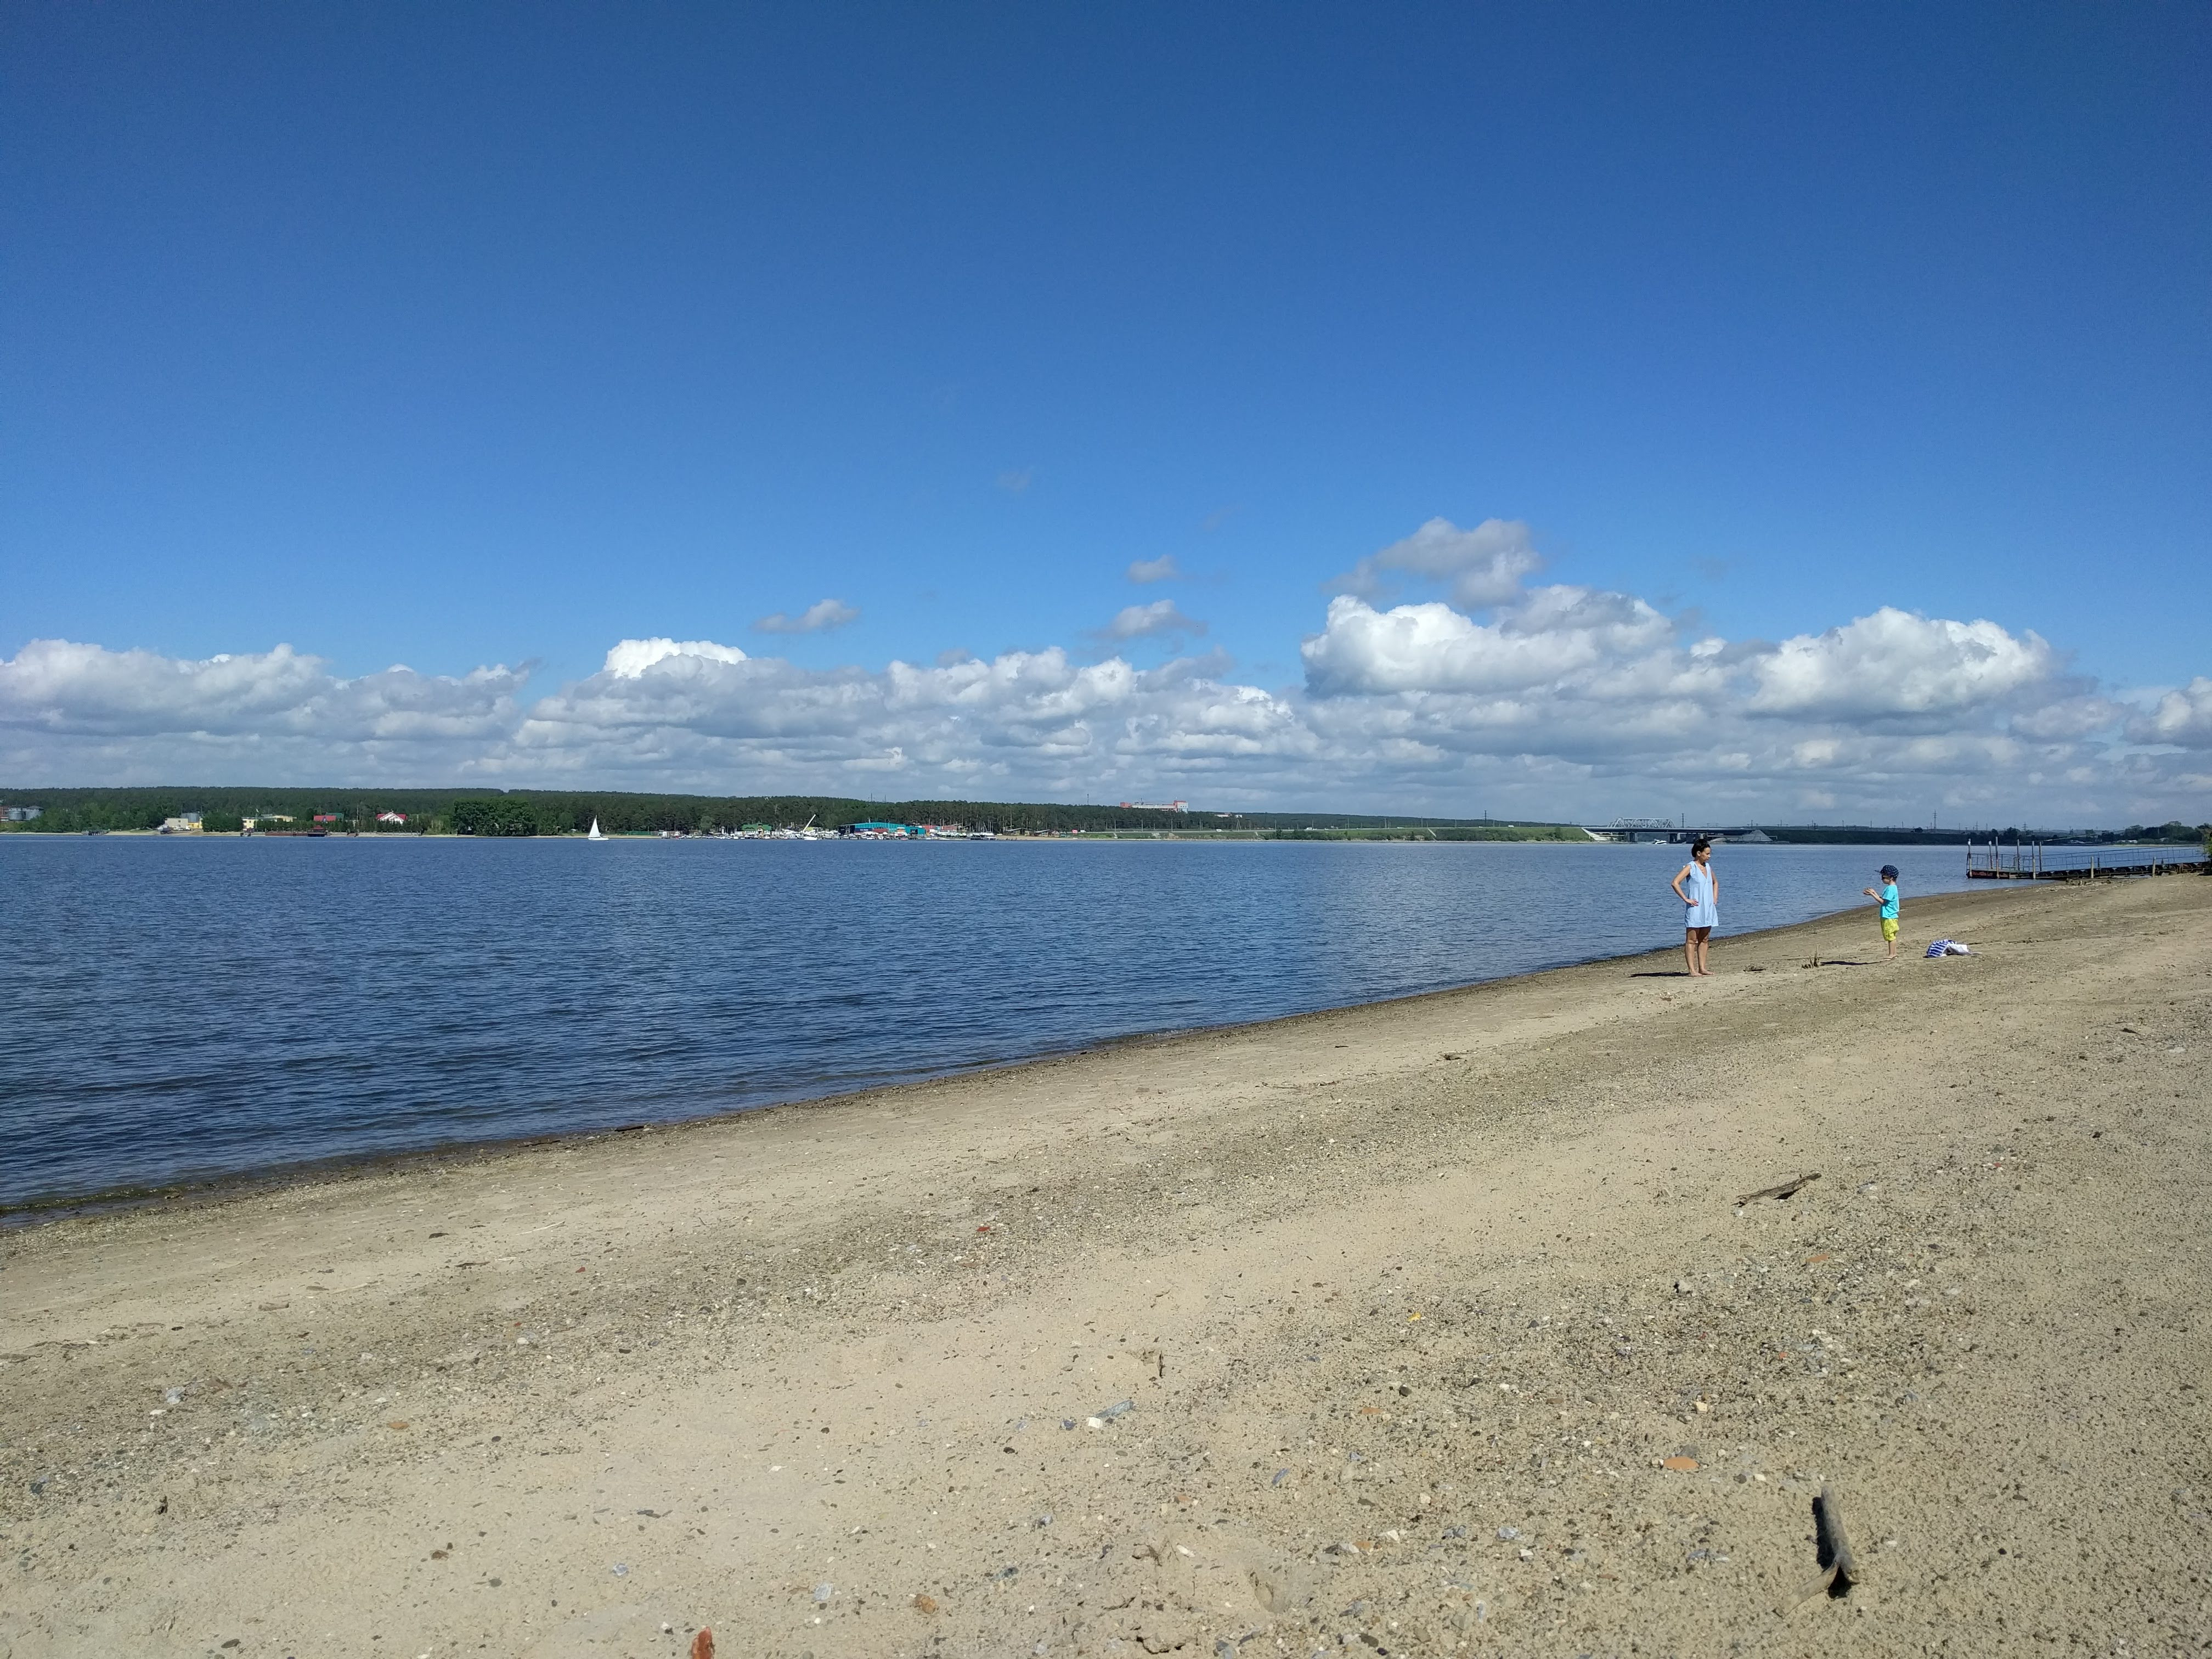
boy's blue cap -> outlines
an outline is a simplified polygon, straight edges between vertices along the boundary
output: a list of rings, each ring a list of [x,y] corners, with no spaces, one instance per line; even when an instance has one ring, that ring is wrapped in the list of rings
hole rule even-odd
[[[1899,873],[1898,868],[1893,865],[1886,865],[1881,867],[1880,875],[1885,878],[1895,880]]]

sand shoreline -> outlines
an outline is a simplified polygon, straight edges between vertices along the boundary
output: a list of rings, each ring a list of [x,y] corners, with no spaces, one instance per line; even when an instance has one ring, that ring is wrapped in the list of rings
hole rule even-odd
[[[1354,1003],[1332,1005],[1258,1020],[1164,1028],[1100,1038],[1077,1047],[902,1075],[854,1088],[802,1094],[724,1110],[550,1133],[462,1139],[414,1148],[346,1154],[160,1182],[0,1204],[0,1233],[53,1221],[155,1206],[168,1208],[212,1204],[356,1176],[404,1172],[562,1146],[580,1146],[620,1134],[685,1129],[757,1113],[805,1108],[830,1108],[894,1090],[960,1079],[1118,1049],[1242,1030],[1257,1032],[1308,1018],[1443,997],[1566,969],[1657,958],[1680,947],[1668,945],[1595,957],[1569,957],[1508,974]],[[1715,950],[1776,939],[1822,926],[1868,908],[1856,905],[1777,927],[1715,936]],[[1917,906],[1996,896],[1990,887],[1941,893],[1913,901]]]
[[[974,1653],[1671,1653],[2203,1650],[2212,1510],[2212,1255],[2200,1218],[2212,1158],[2212,883],[2185,878],[1921,900],[1907,929],[1964,932],[1976,957],[1814,970],[1810,959],[1875,955],[1863,912],[1740,938],[1714,981],[1668,978],[1668,951],[1250,1026],[1159,1037],[807,1105],[46,1224],[0,1236],[1,1655],[672,1654],[710,1625],[726,1656]],[[1840,1487],[1866,1580],[1846,1598],[1794,1602],[1814,1565],[1808,1504],[1823,1483]],[[1736,1200],[1819,1170],[1790,1202]]]

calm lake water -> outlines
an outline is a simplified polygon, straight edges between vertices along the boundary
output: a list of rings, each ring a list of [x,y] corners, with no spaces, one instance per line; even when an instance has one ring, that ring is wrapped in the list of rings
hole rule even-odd
[[[0,1206],[266,1170],[294,1163],[695,1116],[1081,1047],[1105,1037],[1279,1017],[1680,942],[1680,908],[1668,889],[1682,848],[1588,845],[1107,842],[865,843],[70,837],[0,836]],[[1721,847],[1721,968],[1728,934],[1852,907],[1881,862],[1898,863],[1911,896],[1965,887],[1963,848]]]

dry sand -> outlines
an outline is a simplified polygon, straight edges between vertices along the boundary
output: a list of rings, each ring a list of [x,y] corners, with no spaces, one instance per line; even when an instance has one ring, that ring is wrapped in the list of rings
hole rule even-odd
[[[1907,937],[1966,936],[1973,958],[1879,963],[1870,912],[1716,945],[1711,981],[1660,976],[1673,957],[1606,963],[1389,1005],[1106,1049],[1001,1072],[687,1127],[386,1169],[204,1204],[58,1222],[0,1238],[0,1656],[684,1656],[702,1625],[731,1656],[1091,1654],[2171,1653],[2212,1649],[2206,1183],[2212,1176],[2212,880],[2173,878],[1909,902]],[[1838,1491],[1861,1579],[1847,1595],[1797,1599],[1816,1569],[1812,1503],[1825,1482]],[[1737,1196],[1817,1170],[1792,1201]]]

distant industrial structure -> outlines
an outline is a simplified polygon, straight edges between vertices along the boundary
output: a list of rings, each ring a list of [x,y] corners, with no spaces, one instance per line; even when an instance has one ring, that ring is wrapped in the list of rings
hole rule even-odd
[[[1766,844],[1773,839],[1754,826],[1701,827],[1651,818],[1620,818],[1604,825],[1586,825],[1582,828],[1593,840],[1614,842],[1689,842],[1703,839],[1717,842]]]
[[[1185,813],[1189,810],[1188,801],[1179,799],[1165,803],[1146,803],[1127,801],[1119,802],[1121,810],[1151,811],[1179,813]]]

